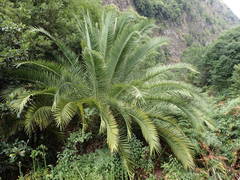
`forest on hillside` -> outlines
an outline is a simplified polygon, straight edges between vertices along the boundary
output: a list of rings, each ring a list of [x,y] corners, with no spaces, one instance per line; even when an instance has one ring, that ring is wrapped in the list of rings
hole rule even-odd
[[[217,0],[205,0],[205,5],[193,0],[131,0],[133,8],[125,9],[97,0],[0,0],[0,180],[240,180],[240,28],[240,20],[225,9],[221,16],[214,14],[210,9]],[[164,32],[188,25],[190,29],[199,27],[192,22],[203,18],[200,25],[205,27],[202,32],[177,32],[185,43],[178,51],[179,61],[175,62],[171,50],[172,37],[165,37]]]

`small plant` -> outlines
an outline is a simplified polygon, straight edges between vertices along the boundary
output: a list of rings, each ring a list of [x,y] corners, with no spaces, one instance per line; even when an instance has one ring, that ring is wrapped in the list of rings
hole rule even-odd
[[[82,130],[80,130],[75,132],[71,133],[67,141],[64,151],[58,155],[57,166],[53,168],[51,175],[54,180],[63,179],[80,179],[80,180],[84,179],[89,180],[98,179],[103,180],[107,179],[111,180],[118,177],[122,179],[129,176],[124,170],[121,164],[121,160],[117,154],[112,155],[106,148],[101,149],[97,149],[93,152],[85,154],[82,148],[87,148],[83,145],[86,145],[88,141],[92,139],[92,133],[82,133]]]
[[[26,141],[16,139],[14,142],[9,141],[1,140],[0,145],[0,176],[4,178],[2,179],[10,179],[12,175],[13,176],[20,173],[20,175],[24,173],[21,171],[31,167],[31,163],[30,154],[32,150],[32,149],[28,144],[28,142],[24,142]]]
[[[154,163],[152,159],[149,154],[149,148],[143,145],[143,143],[134,136],[130,141],[130,146],[132,150],[131,154],[132,160],[134,164],[135,173],[135,177],[140,178],[140,179],[143,178],[150,176],[151,173],[152,175],[154,168]]]
[[[197,174],[189,170],[185,170],[183,167],[175,158],[171,157],[170,157],[168,162],[163,164],[162,166],[164,174],[164,178],[166,178],[168,180],[198,180],[202,176],[201,174]]]
[[[32,150],[30,157],[32,158],[33,168],[34,172],[41,167],[40,162],[41,164],[41,160],[43,160],[44,166],[44,168],[47,168],[46,155],[46,153],[47,147],[43,145],[40,145],[36,150]]]

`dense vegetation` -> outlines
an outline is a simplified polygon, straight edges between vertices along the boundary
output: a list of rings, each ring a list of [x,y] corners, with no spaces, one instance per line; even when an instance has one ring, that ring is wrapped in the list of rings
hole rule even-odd
[[[214,42],[208,46],[204,47],[198,44],[195,44],[185,50],[182,57],[184,61],[195,65],[201,72],[201,73],[196,83],[200,85],[211,86],[215,89],[220,91],[226,90],[231,87],[234,81],[236,82],[238,80],[232,80],[233,73],[234,71],[234,67],[240,63],[240,53],[239,55],[240,49],[240,32],[239,34],[240,27],[237,27],[224,33]]]
[[[133,0],[133,3],[136,8],[137,11],[142,15],[147,17],[156,19],[160,21],[165,21],[165,23],[179,23],[183,20],[185,15],[190,19],[195,20],[199,20],[199,18],[203,18],[201,20],[202,22],[206,22],[206,25],[210,25],[215,24],[215,28],[218,25],[225,25],[226,21],[228,20],[232,20],[236,19],[234,15],[230,13],[228,14],[220,14],[221,17],[216,16],[216,12],[211,14],[210,12],[204,10],[204,8],[213,7],[214,7],[214,4],[221,6],[217,0],[205,0],[204,2],[200,2],[197,0],[190,0],[192,1],[184,0]]]
[[[208,45],[211,41],[215,39],[224,31],[230,29],[239,23],[239,19],[224,5],[224,3],[218,0],[201,0],[203,1],[195,0],[132,0],[132,4],[133,8],[141,15],[155,20],[160,29],[155,31],[156,34],[163,34],[168,37],[169,37],[172,42],[168,47],[165,52],[170,55],[169,59],[172,59],[177,61],[180,60],[181,55],[184,50],[186,46],[188,47],[196,43],[203,45]],[[131,1],[131,0],[122,0],[125,1]]]
[[[1,0],[0,5],[0,71],[0,99],[0,179],[39,180],[84,179],[88,180],[97,179],[107,180],[120,179],[166,179],[173,180],[212,179],[216,180],[239,179],[240,164],[239,79],[240,75],[239,58],[239,28],[229,31],[208,47],[203,47],[199,44],[194,44],[185,51],[182,57],[183,63],[171,64],[165,60],[162,50],[168,42],[164,37],[153,37],[153,33],[157,28],[153,21],[132,12],[119,12],[115,7],[109,6],[103,7],[97,0],[67,1],[63,0],[43,1],[25,0],[21,1]],[[175,21],[187,6],[183,0],[161,1],[145,1],[135,0],[136,7],[146,15],[166,21]],[[203,90],[194,86],[207,86]],[[209,94],[222,94],[216,97]],[[226,86],[223,80],[230,82]],[[212,67],[211,72],[205,67]],[[193,66],[197,67],[198,71]]]
[[[148,17],[160,19],[162,20],[177,21],[180,17],[183,12],[183,10],[187,8],[187,3],[181,0],[173,0],[169,1],[161,0],[134,0],[134,3],[137,9],[140,13],[141,14]]]
[[[206,77],[205,76],[206,82],[204,83],[213,85],[220,89],[227,88],[231,85],[231,79],[234,68],[234,66],[240,63],[240,27],[237,27],[227,32],[218,39],[209,49],[206,55],[204,65]]]

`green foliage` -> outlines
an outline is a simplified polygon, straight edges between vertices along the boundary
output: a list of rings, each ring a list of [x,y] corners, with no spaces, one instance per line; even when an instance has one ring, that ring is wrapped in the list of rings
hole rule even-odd
[[[3,139],[1,139],[0,146],[0,176],[5,179],[9,179],[13,177],[19,172],[19,168],[24,168],[25,169],[31,167],[31,161],[30,156],[32,149],[28,144],[28,143],[22,140],[16,140],[13,142],[8,142]]]
[[[203,176],[193,172],[189,171],[188,171],[182,167],[182,166],[175,158],[171,157],[169,158],[169,162],[167,162],[162,165],[164,176],[166,179],[171,180],[188,180],[199,179],[203,178]]]
[[[204,74],[205,84],[212,85],[221,90],[230,86],[231,84],[231,78],[234,70],[234,66],[240,63],[240,28],[238,27],[227,32],[220,37],[209,49],[206,55],[204,62]]]
[[[197,67],[201,74],[197,76],[190,76],[193,83],[199,86],[210,85],[217,89],[222,91],[225,89],[230,87],[232,83],[236,84],[234,87],[236,90],[238,85],[237,83],[238,75],[237,76],[238,70],[237,66],[236,69],[235,74],[233,78],[232,77],[235,65],[239,64],[239,51],[240,53],[239,45],[240,40],[239,27],[231,30],[222,35],[216,42],[211,45],[204,47],[200,45],[194,45],[185,50],[182,56],[183,62],[191,63]]]
[[[1,145],[3,149],[2,152],[3,153],[9,157],[10,158],[9,162],[14,163],[18,162],[23,160],[23,159],[26,155],[27,152],[28,154],[31,149],[32,148],[28,147],[26,142],[22,141],[17,141],[17,140],[12,144],[7,144],[3,141],[2,145]]]
[[[83,135],[81,131],[77,131],[72,133],[68,139],[67,143],[63,152],[58,155],[58,159],[56,167],[54,167],[50,175],[51,179],[90,179],[88,180],[95,179],[112,179],[119,178],[123,179],[127,177],[127,173],[123,171],[122,165],[120,159],[116,155],[112,155],[106,148],[102,149],[93,150],[93,151],[86,154],[82,154],[81,151],[84,151],[80,148],[87,148],[84,146],[91,138],[92,140],[92,135],[89,133]]]
[[[205,68],[203,64],[204,64],[204,60],[206,52],[208,48],[198,44],[193,44],[193,45],[187,48],[183,53],[181,59],[183,62],[191,64],[195,66],[200,73],[189,73],[189,80],[194,84],[198,86],[202,86],[202,79],[205,78],[203,74],[204,68]]]
[[[193,45],[185,50],[182,56],[183,63],[184,62],[189,63],[194,65],[195,66],[199,69],[201,68],[203,59],[204,57],[204,55],[207,49],[207,47],[203,47],[203,46],[197,44],[193,44]]]
[[[223,29],[229,21],[233,21],[237,22],[237,18],[233,14],[228,12],[224,12],[221,14],[216,15],[216,13],[211,13],[211,10],[217,8],[212,4],[219,4],[218,0],[214,3],[210,2],[212,0],[206,0],[203,2],[196,0],[190,0],[192,1],[186,0],[134,0],[133,2],[135,7],[139,14],[147,17],[156,19],[157,21],[167,25],[178,24],[186,24],[185,20],[192,22],[196,22],[200,21],[208,26],[206,27],[208,28],[202,27],[201,32],[197,31],[196,33],[194,30],[193,27],[189,29],[194,31],[192,32],[189,33],[193,39],[197,40],[202,43],[208,41],[206,33],[208,33],[210,29],[214,35],[214,31],[219,29]],[[189,36],[186,39],[192,41]],[[207,11],[211,8],[210,12]],[[223,5],[218,5],[221,6]]]
[[[240,115],[224,115],[220,109],[215,116],[216,119],[218,119],[218,130],[215,132],[210,132],[202,134],[204,136],[201,140],[197,140],[201,142],[194,142],[197,147],[196,156],[197,167],[191,171],[183,168],[181,164],[175,159],[171,157],[169,158],[169,162],[165,162],[162,166],[164,173],[164,177],[168,179],[178,179],[176,180],[187,179],[224,179],[228,180],[238,178],[240,174],[239,174],[240,144],[239,121],[237,121]],[[191,131],[191,136],[193,137],[195,133]],[[219,108],[222,109],[223,107]]]
[[[130,141],[129,146],[132,148],[131,155],[134,166],[135,178],[142,178],[147,177],[154,173],[154,163],[153,159],[149,156],[149,149],[146,145],[145,147],[142,142],[135,137],[133,137]]]
[[[15,114],[3,100],[1,100],[0,105],[0,135],[6,137],[8,137],[14,134],[15,134],[18,129],[18,122],[15,116]]]
[[[20,83],[10,78],[12,77],[7,77],[4,73],[5,68],[11,66],[11,62],[22,60],[37,59],[52,59],[52,57],[55,53],[55,48],[51,40],[32,31],[32,27],[37,27],[42,26],[54,34],[57,34],[67,41],[68,43],[73,42],[74,43],[73,39],[77,39],[72,32],[73,30],[72,25],[75,25],[69,20],[73,18],[71,5],[73,8],[72,2],[54,0],[52,1],[40,1],[26,0],[20,1],[0,0],[0,42],[1,40],[0,49],[0,80],[1,88],[5,86],[15,86]],[[6,136],[6,137],[14,134],[18,130],[21,125],[21,121],[15,117],[13,112],[5,106],[9,102],[4,102],[0,96],[1,105],[0,109],[0,134]],[[81,4],[88,3],[85,1],[81,1]],[[96,2],[93,7],[97,6]],[[63,36],[68,33],[68,36]]]
[[[238,97],[240,90],[240,65],[235,65],[234,68],[233,75],[231,79],[232,83],[233,83],[232,86],[233,94],[236,94]]]
[[[198,90],[174,77],[177,70],[186,69],[196,71],[189,64],[159,65],[155,68],[139,69],[141,63],[148,60],[148,55],[167,42],[162,38],[151,39],[149,35],[153,26],[150,22],[127,13],[121,15],[115,12],[110,11],[104,13],[99,20],[99,25],[87,14],[83,21],[77,21],[79,27],[83,54],[82,59],[62,43],[51,36],[41,28],[39,31],[46,34],[55,41],[64,56],[56,61],[23,61],[15,63],[17,68],[9,71],[9,75],[32,82],[36,88],[18,88],[10,93],[11,106],[24,121],[23,126],[29,135],[37,130],[42,130],[55,124],[62,129],[68,127],[73,120],[80,120],[83,131],[90,130],[93,124],[99,132],[107,135],[107,143],[111,152],[118,152],[124,160],[124,165],[129,168],[132,166],[128,140],[132,137],[133,131],[136,127],[140,128],[142,136],[149,145],[151,154],[160,150],[159,136],[169,145],[172,151],[186,167],[194,166],[191,149],[192,145],[181,129],[177,117],[186,118],[197,131],[205,130],[205,124],[212,128],[212,123],[209,117],[210,110]],[[85,107],[96,110],[97,114],[90,118],[85,117]]]
[[[35,171],[34,172],[32,171],[23,176],[24,175],[19,176],[18,180],[51,180],[50,170],[48,169],[40,168]]]
[[[174,21],[172,22],[178,21],[181,16],[182,11],[183,13],[183,6],[185,5],[183,0],[148,0],[134,0],[134,4],[137,10],[140,14],[144,16],[158,19],[163,20]]]
[[[20,60],[32,58],[40,58],[45,55],[43,51],[45,47],[45,51],[49,50],[51,43],[45,38],[38,36],[36,38],[35,33],[30,30],[31,26],[36,26],[38,25],[27,19],[31,19],[32,15],[31,16],[31,12],[34,6],[30,9],[29,9],[32,3],[30,1],[28,2],[29,6],[27,7],[27,2],[18,2],[14,3],[8,0],[4,0],[0,2],[0,18],[1,26],[0,24],[1,33],[0,38],[2,43],[0,44],[1,59],[7,61]],[[42,51],[40,48],[38,47],[42,47]],[[37,57],[34,55],[38,55]],[[15,15],[18,14],[18,16]]]
[[[217,118],[219,118],[219,124],[221,135],[220,137],[221,141],[225,143],[227,145],[223,147],[226,148],[223,152],[230,161],[234,159],[233,157],[234,153],[232,153],[240,148],[239,143],[240,133],[239,128],[240,130],[240,123],[238,120],[237,122],[238,116],[227,115],[223,115]]]
[[[184,38],[186,42],[186,44],[188,47],[192,45],[194,41],[194,37],[190,34],[188,34],[184,36]]]
[[[40,166],[40,162],[43,161],[45,169],[47,166],[46,157],[46,153],[47,147],[43,145],[40,145],[36,150],[32,150],[30,157],[32,158],[33,164],[33,170],[36,171],[37,167],[39,170]]]
[[[69,134],[70,136],[67,141],[64,151],[58,155],[58,159],[56,167],[53,168],[52,172],[48,176],[52,179],[88,179],[90,180],[95,178],[102,179],[107,179],[111,180],[118,179],[128,179],[129,176],[125,170],[121,160],[117,154],[112,154],[105,148],[98,149],[94,149],[93,152],[83,153],[81,148],[88,148],[84,145],[88,144],[89,140],[93,139],[93,135],[89,133],[83,135],[81,130]],[[149,149],[143,146],[143,143],[133,137],[130,141],[129,145],[132,150],[131,154],[134,167],[136,173],[135,176],[137,178],[141,178],[149,176],[153,171],[153,163],[150,157],[147,152]]]
[[[48,150],[46,146],[42,145],[41,145],[34,149],[32,150],[30,156],[32,160],[32,171],[27,173],[28,174],[23,175],[22,171],[20,166],[20,175],[18,180],[32,179],[35,180],[49,180],[49,173],[50,173],[48,168],[47,165],[46,159],[47,151]]]
[[[158,162],[165,162],[162,167],[165,178],[170,179],[201,179],[206,178],[219,179],[237,176],[239,156],[239,124],[236,117],[216,116],[219,127],[217,132],[205,131],[206,127],[215,128],[210,118],[213,113],[210,104],[206,103],[204,95],[200,94],[200,90],[182,81],[182,74],[190,75],[194,84],[201,85],[195,69],[190,64],[173,64],[169,65],[157,64],[156,58],[166,57],[166,52],[158,49],[167,42],[164,38],[151,38],[154,25],[146,19],[129,12],[120,13],[113,8],[108,8],[101,10],[100,2],[93,0],[73,1],[58,0],[48,1],[44,0],[40,1],[27,0],[19,1],[2,0],[0,4],[0,38],[1,42],[0,49],[0,81],[13,85],[3,93],[5,98],[0,105],[0,133],[9,136],[19,131],[24,137],[23,128],[30,137],[33,148],[23,141],[12,143],[0,142],[1,175],[5,177],[11,167],[13,172],[20,171],[20,179],[87,179],[129,179],[129,175],[133,178],[142,178],[155,179],[155,167],[159,166]],[[178,22],[183,13],[191,14],[191,2],[180,0],[145,0],[134,0],[135,5],[138,11],[143,15],[165,21]],[[194,45],[184,52],[183,61],[197,66],[200,71],[204,71],[203,60],[207,48]],[[51,147],[55,152],[60,150],[60,145],[52,141],[51,137],[57,137],[60,128],[66,135],[71,132],[62,152],[58,156],[58,160],[55,167],[47,165]],[[201,34],[192,34],[185,37],[188,45],[192,45],[194,37],[200,39]],[[239,67],[237,67],[233,79],[237,88]],[[204,20],[210,25],[215,21],[208,16],[203,14]],[[47,140],[46,145],[53,144],[50,148],[39,144]],[[164,161],[170,156],[169,163]],[[46,132],[51,132],[50,136],[46,136]],[[172,152],[176,158],[171,157]],[[32,168],[30,172],[24,173]]]
[[[52,34],[57,35],[63,39],[69,46],[76,47],[79,41],[79,37],[76,34],[76,28],[74,20],[74,14],[80,18],[80,16],[85,9],[96,16],[101,12],[100,2],[96,0],[80,0],[82,1],[72,0],[68,1],[62,0],[50,0],[52,1],[44,0],[40,1],[30,0],[17,1],[3,0],[0,3],[0,42],[1,40],[0,50],[1,54],[0,59],[6,61],[34,59],[52,59],[52,57],[55,53],[55,46],[53,45],[51,40],[39,35],[32,31],[32,27],[42,27]]]
[[[219,158],[218,162],[218,166],[216,163],[211,165],[210,166],[217,169],[214,171],[219,173],[221,177],[225,177],[230,179],[234,177],[238,177],[240,175],[239,172],[239,163],[240,155],[239,157],[240,143],[240,123],[238,120],[238,113],[230,115],[229,113],[228,115],[224,114],[215,117],[219,120],[219,126],[218,139],[221,141],[222,145],[218,147],[215,151],[219,153],[220,155],[221,156],[226,158]],[[219,166],[219,160],[221,160],[222,159],[226,160],[226,161],[221,163],[223,164]],[[227,167],[232,167],[231,170],[228,170]]]

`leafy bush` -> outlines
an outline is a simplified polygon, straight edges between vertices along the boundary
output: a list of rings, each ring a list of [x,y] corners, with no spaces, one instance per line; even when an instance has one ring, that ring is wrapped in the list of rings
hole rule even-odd
[[[31,0],[14,1],[8,0],[2,0],[0,3],[0,41],[2,42],[0,45],[0,63],[2,60],[7,61],[34,59],[51,59],[55,55],[56,46],[54,46],[51,40],[32,31],[32,27],[42,27],[52,34],[57,35],[67,44],[72,47],[79,47],[79,36],[75,35],[77,31],[74,20],[74,14],[81,19],[81,13],[85,8],[96,17],[98,16],[101,11],[99,0],[80,0],[82,1],[72,0],[68,1],[64,0],[43,0],[39,1]]]
[[[240,90],[240,64],[236,65],[234,67],[233,77],[232,75],[231,82],[233,83],[232,86],[232,94],[236,94],[234,95],[239,96]]]
[[[222,114],[222,111],[218,111],[215,117],[218,121],[218,128],[216,132],[211,132],[203,134],[204,141],[202,140],[195,141],[195,145],[198,146],[197,150],[195,154],[196,158],[196,168],[189,170],[184,169],[180,163],[174,158],[170,157],[168,162],[167,160],[162,166],[165,178],[170,179],[176,180],[195,179],[237,179],[240,175],[239,171],[240,167],[240,133],[240,124],[237,120],[240,116],[226,115]],[[191,134],[193,137],[194,133]]]
[[[193,45],[187,48],[183,53],[181,59],[183,62],[191,64],[195,66],[199,72],[200,73],[189,73],[189,80],[194,84],[198,86],[203,86],[202,79],[205,78],[203,74],[204,69],[203,64],[204,64],[204,60],[207,49],[208,48],[198,44],[193,44]]]
[[[68,139],[63,152],[58,155],[58,159],[56,167],[54,167],[50,176],[53,179],[57,180],[62,178],[63,179],[103,179],[113,177],[111,178],[119,177],[123,177],[121,178],[127,177],[127,173],[123,169],[120,159],[115,155],[112,156],[110,152],[105,148],[97,149],[93,149],[93,151],[86,154],[82,154],[83,149],[81,148],[86,148],[85,144],[91,139],[92,139],[92,135],[90,133],[84,134],[80,131],[72,132]]]
[[[2,179],[7,179],[16,178],[17,174],[22,170],[25,170],[31,167],[31,160],[30,156],[32,149],[28,144],[27,142],[20,140],[16,140],[13,142],[9,142],[5,141],[2,139],[0,139],[1,140],[0,145],[0,177],[4,178]]]
[[[189,171],[188,171],[185,169],[183,167],[175,158],[171,157],[170,157],[168,162],[166,162],[162,165],[164,176],[166,179],[171,180],[190,180],[203,178],[203,175],[199,175],[196,173]]]
[[[234,70],[234,66],[240,63],[240,26],[229,31],[224,34],[209,48],[204,60],[204,73],[206,76],[204,77],[205,81],[204,83],[208,85],[212,85],[221,90],[225,88],[228,88],[231,84],[231,78]]]
[[[111,154],[108,149],[104,146],[96,149],[92,149],[92,152],[83,152],[83,149],[89,148],[87,146],[88,142],[92,140],[93,136],[91,133],[83,134],[81,130],[71,133],[68,139],[64,149],[58,156],[57,164],[49,175],[53,179],[91,179],[97,178],[100,179],[128,179],[128,174],[123,165],[124,162],[120,159],[119,155],[115,154]],[[130,141],[129,145],[132,150],[131,154],[134,167],[135,177],[138,178],[150,176],[151,173],[153,173],[153,162],[148,153],[149,149],[148,147],[144,147],[142,142],[133,137]]]

